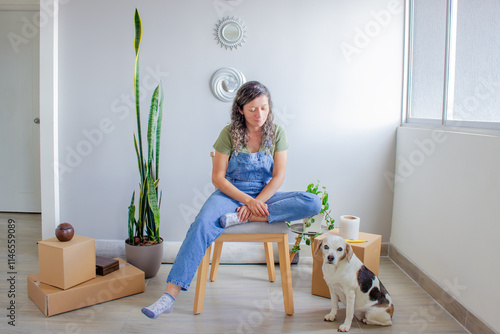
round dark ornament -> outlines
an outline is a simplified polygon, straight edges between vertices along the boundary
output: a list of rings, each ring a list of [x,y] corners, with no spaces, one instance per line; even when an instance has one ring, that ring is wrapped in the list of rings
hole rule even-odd
[[[60,241],[64,242],[69,241],[73,238],[74,234],[74,229],[72,225],[68,223],[65,222],[58,225],[55,231],[56,238]]]

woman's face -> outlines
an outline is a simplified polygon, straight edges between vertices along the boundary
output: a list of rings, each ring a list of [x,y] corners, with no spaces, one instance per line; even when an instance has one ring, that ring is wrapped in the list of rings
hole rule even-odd
[[[244,115],[247,127],[259,128],[263,126],[267,118],[269,112],[269,108],[268,97],[265,95],[261,95],[243,106],[243,109],[240,109],[240,112]]]

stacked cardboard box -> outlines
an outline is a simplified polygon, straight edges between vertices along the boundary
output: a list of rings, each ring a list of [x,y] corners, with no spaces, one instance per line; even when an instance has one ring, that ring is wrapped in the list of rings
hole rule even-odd
[[[28,276],[27,280],[29,297],[46,316],[50,316],[115,299],[145,291],[145,283],[144,272],[118,258],[119,269],[105,276],[96,276],[95,240],[91,238],[75,235],[71,241],[61,242],[55,238],[45,240],[38,243],[39,261],[39,273]]]
[[[91,279],[95,278],[95,240],[92,238],[76,235],[70,241],[64,242],[59,241],[56,237],[38,242],[38,248],[40,279],[41,282],[63,289],[67,289]]]

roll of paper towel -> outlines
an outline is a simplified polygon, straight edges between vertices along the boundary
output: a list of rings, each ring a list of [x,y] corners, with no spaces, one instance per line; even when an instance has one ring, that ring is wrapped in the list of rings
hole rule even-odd
[[[339,235],[345,239],[350,239],[354,240],[358,239],[359,235],[359,230],[360,218],[355,216],[348,215],[340,216]]]

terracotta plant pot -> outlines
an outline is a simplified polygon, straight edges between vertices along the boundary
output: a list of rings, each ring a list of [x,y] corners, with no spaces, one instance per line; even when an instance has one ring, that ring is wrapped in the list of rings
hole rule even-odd
[[[128,238],[125,242],[125,247],[127,262],[145,272],[145,278],[150,278],[155,276],[158,272],[162,261],[163,253],[163,238],[159,244],[146,246],[142,246],[132,245],[128,244]]]

